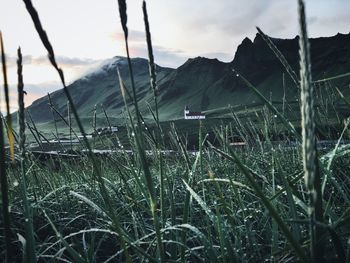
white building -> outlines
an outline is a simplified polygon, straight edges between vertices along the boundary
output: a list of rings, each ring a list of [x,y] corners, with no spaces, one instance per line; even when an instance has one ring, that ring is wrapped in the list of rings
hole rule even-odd
[[[108,134],[118,132],[118,127],[116,126],[112,126],[110,127],[98,128],[96,131],[97,134],[100,135]]]
[[[205,119],[205,115],[201,112],[191,112],[188,107],[187,105],[184,110],[184,119],[188,120],[195,119]]]

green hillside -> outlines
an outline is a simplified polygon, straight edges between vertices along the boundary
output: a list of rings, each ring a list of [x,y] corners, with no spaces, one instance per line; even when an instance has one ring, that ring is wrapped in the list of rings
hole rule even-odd
[[[190,59],[178,68],[174,69],[157,66],[157,83],[159,87],[159,109],[161,121],[178,120],[183,118],[183,109],[187,104],[193,111],[205,111],[209,118],[223,118],[233,109],[239,113],[260,110],[263,104],[232,70],[234,69],[255,85],[259,91],[279,109],[284,111],[289,118],[294,119],[298,118],[299,98],[298,88],[279,60],[258,33],[253,41],[247,38],[239,46],[231,63],[225,63],[218,60],[199,57]],[[80,115],[85,121],[86,127],[91,127],[91,121],[95,105],[97,105],[97,117],[101,123],[105,118],[101,105],[105,108],[109,117],[117,124],[124,123],[124,105],[117,77],[117,67],[126,85],[130,89],[127,61],[124,57],[116,57],[107,61],[99,68],[74,82],[68,87]],[[314,81],[350,72],[350,35],[338,34],[334,37],[310,39]],[[147,60],[140,58],[133,58],[132,63],[140,109],[145,119],[152,119],[147,105],[153,107],[153,93],[150,89],[148,64]],[[322,82],[316,86],[321,98],[323,93],[327,91],[328,101],[333,107],[342,108],[344,103],[335,92],[335,87],[339,88],[345,95],[349,95],[349,87],[350,77],[345,77],[328,82]],[[271,39],[284,56],[297,76],[298,72],[298,38],[290,39]],[[41,127],[53,122],[47,96],[34,102],[28,109],[36,123]],[[67,100],[62,89],[51,94],[54,107],[63,117],[67,118]]]

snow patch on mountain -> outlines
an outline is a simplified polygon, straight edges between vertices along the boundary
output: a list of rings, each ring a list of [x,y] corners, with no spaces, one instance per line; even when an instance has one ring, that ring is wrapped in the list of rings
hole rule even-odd
[[[116,71],[117,66],[121,67],[122,66],[127,64],[127,59],[124,57],[122,57],[117,56],[110,59],[107,59],[95,64],[91,65],[90,69],[89,69],[81,76],[79,80],[81,81],[85,81],[95,76],[108,74],[110,72],[114,70]]]

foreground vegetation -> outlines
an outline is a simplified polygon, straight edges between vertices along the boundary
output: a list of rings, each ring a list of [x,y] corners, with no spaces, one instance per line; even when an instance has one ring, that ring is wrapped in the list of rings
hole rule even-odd
[[[350,202],[350,184],[348,176],[350,146],[340,144],[344,139],[348,139],[348,119],[339,119],[340,132],[337,144],[323,149],[316,148],[316,126],[319,116],[314,110],[314,96],[303,2],[299,0],[300,24],[300,78],[295,76],[275,47],[271,46],[292,78],[296,80],[301,96],[301,134],[289,120],[247,80],[236,72],[237,76],[252,90],[265,106],[259,118],[259,124],[249,121],[244,123],[232,112],[231,121],[211,130],[215,140],[215,145],[200,121],[198,127],[197,151],[189,152],[186,137],[173,125],[165,132],[159,122],[157,100],[157,86],[146,6],[144,1],[143,8],[150,65],[150,86],[154,93],[154,107],[149,109],[153,117],[153,130],[149,131],[143,122],[138,107],[132,71],[130,66],[131,87],[125,87],[123,79],[119,76],[120,85],[129,122],[125,127],[127,142],[133,153],[124,151],[120,144],[115,146],[122,151],[105,157],[96,157],[92,152],[91,142],[84,137],[83,142],[88,154],[80,159],[67,161],[60,159],[54,167],[38,162],[25,148],[22,68],[20,49],[18,54],[19,98],[19,131],[17,137],[12,134],[10,116],[4,122],[8,132],[9,158],[16,159],[13,153],[14,141],[18,141],[18,162],[13,161],[5,162],[4,129],[0,125],[1,150],[0,154],[2,211],[0,257],[9,262],[199,262],[258,262],[262,261],[283,262],[350,262],[349,236]],[[30,0],[24,1],[42,41],[48,52],[50,60],[60,77],[80,133],[86,134],[65,84],[63,72],[56,63],[53,49]],[[119,9],[129,62],[127,18],[125,1],[119,0]],[[234,148],[231,144],[236,135],[247,144],[242,148]],[[5,55],[2,51],[3,73],[6,77]],[[283,140],[271,141],[277,133]],[[135,114],[130,112],[129,105],[135,106]],[[173,150],[171,155],[162,150]],[[5,94],[7,85],[5,76]]]
[[[127,242],[128,251],[133,261],[144,259],[157,262],[156,234],[153,226],[147,187],[136,156],[122,155],[118,156],[114,155],[99,161],[106,189],[102,192],[92,174],[92,165],[88,159],[74,164],[62,163],[59,171],[32,162],[27,175],[27,184],[28,198],[32,204],[37,257],[43,261],[68,260],[76,262],[119,262],[125,259],[114,220],[118,219],[118,223],[123,232],[123,237]],[[274,261],[297,261],[297,257],[273,218],[240,170],[239,166],[230,160],[226,159],[210,150],[203,150],[202,154],[193,155],[186,152],[178,156],[164,157],[162,161],[164,179],[161,186],[158,157],[150,158],[151,172],[154,176],[154,186],[158,196],[162,189],[162,199],[157,200],[157,211],[160,217],[162,243],[164,247],[166,261],[253,262],[263,259]],[[260,147],[249,147],[239,152],[244,165],[250,168],[257,184],[304,251],[309,242],[308,229],[308,204],[304,185],[300,151],[271,145]],[[326,211],[327,225],[322,240],[326,246],[326,259],[336,262],[340,259],[342,245],[345,254],[347,240],[349,234],[349,180],[348,175],[349,159],[347,155],[342,156],[347,150],[341,148],[329,169],[323,195]],[[25,236],[23,227],[25,220],[21,203],[21,178],[15,169],[9,176],[11,200],[12,229],[19,234]],[[326,157],[322,159],[326,167],[330,160]],[[109,203],[105,203],[103,195],[108,195]],[[82,259],[77,261],[73,255]],[[74,251],[68,252],[70,246]]]

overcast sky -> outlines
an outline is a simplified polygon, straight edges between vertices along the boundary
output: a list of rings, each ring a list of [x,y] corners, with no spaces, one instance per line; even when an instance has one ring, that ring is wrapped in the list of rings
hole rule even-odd
[[[255,26],[259,26],[268,35],[279,38],[294,38],[297,34],[297,0],[148,0],[147,3],[156,63],[163,66],[178,67],[190,57],[202,56],[219,59],[223,61],[231,61],[238,45],[247,36],[253,39],[256,33]],[[64,71],[69,83],[97,65],[102,61],[117,55],[125,56],[122,30],[120,25],[117,0],[32,0],[33,4],[37,9],[43,25],[53,46],[60,65]],[[28,92],[27,105],[37,98],[60,87],[57,75],[48,64],[45,50],[38,37],[31,20],[21,0],[0,0],[0,29],[3,34],[8,61],[9,81],[14,89],[16,84],[16,48],[21,46],[24,57],[24,79]],[[308,29],[310,37],[331,36],[340,33],[350,33],[350,0],[306,0],[306,11],[308,19]],[[131,56],[147,57],[141,4],[142,0],[128,0],[128,25],[130,32]]]

